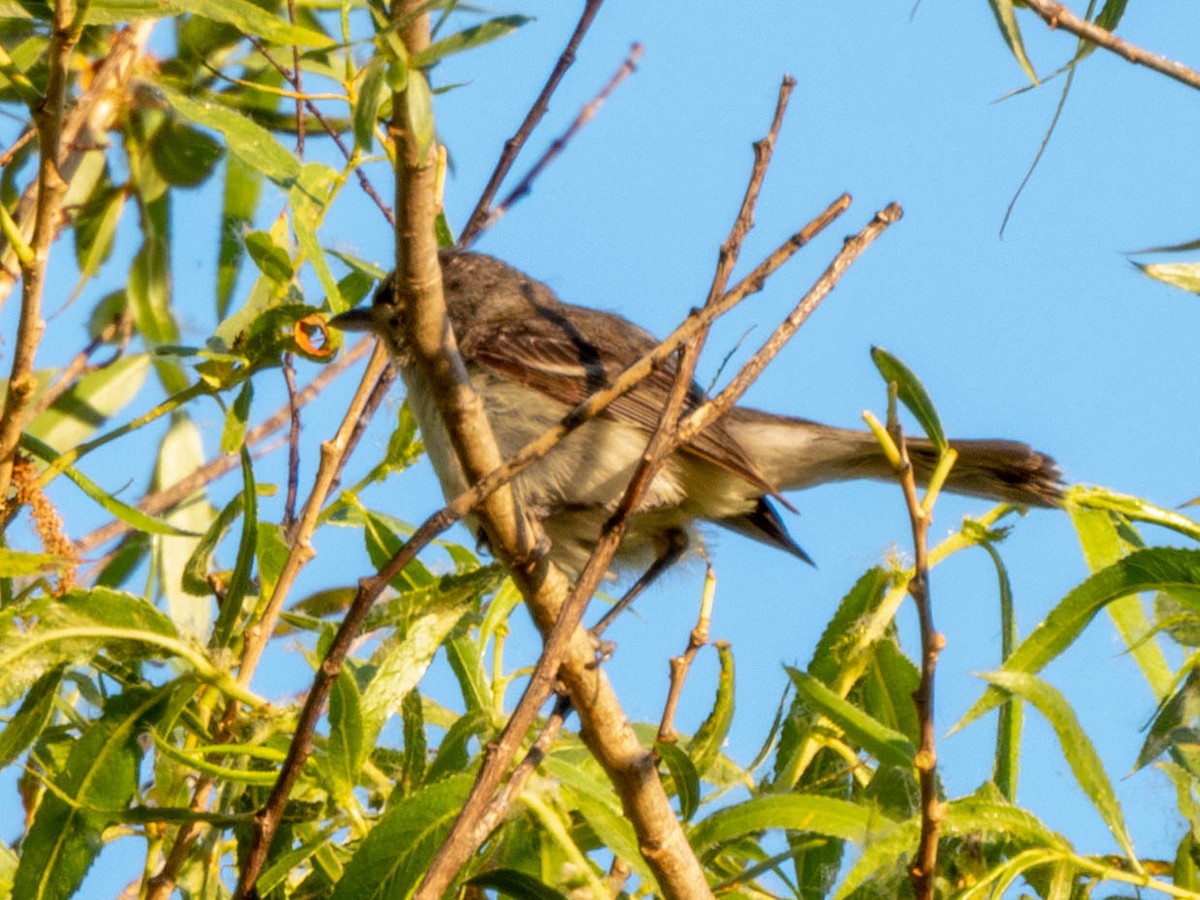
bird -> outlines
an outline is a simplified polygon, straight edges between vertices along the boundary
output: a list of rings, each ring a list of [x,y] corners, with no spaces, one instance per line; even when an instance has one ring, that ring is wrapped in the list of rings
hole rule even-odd
[[[501,454],[507,458],[559,421],[570,410],[659,344],[652,334],[615,313],[563,303],[548,286],[498,258],[450,248],[439,253],[446,309],[469,379],[480,396]],[[614,563],[618,569],[643,567],[680,556],[698,540],[697,523],[710,522],[812,562],[787,529],[777,507],[784,493],[842,479],[894,479],[895,472],[872,432],[838,427],[736,405],[723,417],[670,454],[635,509]],[[570,575],[581,572],[642,457],[675,378],[674,357],[514,478],[512,486],[522,509],[544,527],[550,560]],[[381,282],[370,306],[357,307],[332,318],[330,324],[344,331],[370,332],[383,342],[400,371],[409,404],[444,493],[449,500],[469,488],[423,372],[416,364],[405,337],[406,298],[395,291],[395,272]],[[944,490],[1032,507],[1055,507],[1062,501],[1062,477],[1053,458],[1017,440],[951,440],[958,456]],[[938,458],[933,445],[924,439],[908,439],[908,452],[918,480],[927,480]],[[693,382],[684,403],[685,412],[705,402],[705,393]]]

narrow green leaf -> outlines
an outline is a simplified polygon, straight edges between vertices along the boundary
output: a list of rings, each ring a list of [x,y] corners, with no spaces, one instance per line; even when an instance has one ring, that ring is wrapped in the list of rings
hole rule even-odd
[[[1023,727],[1023,705],[1017,697],[1011,697],[1000,709],[993,765],[992,780],[1003,797],[1010,802],[1015,802],[1020,762],[1021,735]],[[989,555],[996,569],[999,586],[999,593],[1002,640],[1002,664],[1010,657],[1019,640],[1010,580],[1005,565],[994,545],[988,541],[980,545]]]
[[[724,640],[715,643],[718,652],[720,667],[717,688],[712,709],[688,745],[688,753],[694,762],[698,774],[703,777],[718,758],[732,723],[734,711],[735,681],[734,660],[731,645]]]
[[[403,94],[405,104],[406,122],[415,140],[416,158],[421,161],[426,160],[434,141],[434,122],[431,91],[423,73],[415,69],[410,69]]]
[[[853,745],[860,747],[882,763],[902,767],[913,766],[917,748],[902,734],[886,726],[832,691],[818,680],[792,667],[785,667],[799,696],[810,708],[824,716],[842,729]]]
[[[144,384],[151,360],[147,354],[138,353],[125,356],[110,365],[82,377],[75,385],[56,400],[49,408],[26,427],[25,432],[38,438],[59,452],[72,448],[85,440],[113,415],[132,402]]]
[[[1150,727],[1134,767],[1135,771],[1142,768],[1156,758],[1171,746],[1174,731],[1187,723],[1194,721],[1200,713],[1200,672],[1194,669],[1189,673],[1182,686],[1169,699],[1162,703]]]
[[[242,114],[213,101],[198,101],[170,89],[159,83],[157,87],[176,111],[197,124],[216,130],[224,136],[229,150],[238,156],[248,165],[281,187],[288,188],[300,177],[300,164],[292,154],[281,145],[269,131]]]
[[[337,282],[329,268],[316,234],[333,199],[344,182],[340,175],[329,167],[319,163],[308,163],[302,169],[298,184],[289,191],[289,198],[292,205],[292,222],[298,243],[309,263],[313,268],[326,295],[326,301],[335,313],[341,313],[350,307],[341,296]]]
[[[1013,0],[988,0],[1002,35],[1011,52],[1033,85],[1039,84],[1039,80],[1033,67],[1026,53],[1018,24],[1016,20]]]
[[[253,221],[261,193],[263,178],[259,170],[235,154],[226,159],[223,195],[223,205],[219,241],[216,292],[216,307],[218,319],[223,319],[227,316],[245,250],[243,234]]]
[[[688,837],[695,852],[703,856],[720,844],[760,831],[770,829],[810,832],[863,844],[894,824],[872,808],[830,797],[795,793],[783,795],[763,795],[715,812],[692,828]]]
[[[1113,512],[1133,521],[1143,522],[1169,529],[1194,540],[1200,541],[1200,523],[1177,512],[1153,505],[1142,499],[1098,487],[1081,486],[1070,488],[1067,497],[1069,504],[1087,509],[1105,510]]]
[[[898,390],[898,398],[914,416],[926,435],[934,445],[939,454],[946,450],[947,443],[940,419],[932,402],[922,383],[908,367],[897,358],[880,347],[873,347],[871,351],[872,360],[886,382],[896,383]]]
[[[217,514],[206,501],[204,491],[199,491],[168,515],[167,519],[173,525],[192,534],[185,536],[163,536],[158,538],[156,555],[159,563],[160,585],[166,600],[167,611],[182,633],[203,642],[209,637],[214,617],[214,603],[210,597],[198,598],[184,589],[183,580],[189,562],[204,533]],[[161,443],[154,473],[154,486],[159,489],[174,484],[191,475],[206,462],[200,430],[189,416],[178,411],[172,414],[171,424]]]
[[[657,884],[639,849],[637,837],[629,820],[625,817],[619,800],[597,764],[592,759],[582,760],[572,759],[566,753],[554,752],[542,764],[548,774],[560,783],[563,796],[570,807],[579,813],[609,850],[630,865],[634,872],[653,892]]]
[[[32,900],[69,897],[75,892],[102,846],[101,833],[116,812],[127,807],[135,794],[142,751],[138,737],[152,711],[166,698],[162,692],[134,687],[107,703],[102,717],[87,727],[72,747],[64,770],[56,780],[57,791],[45,794],[23,843],[21,858],[14,881],[13,896]]]
[[[10,765],[36,740],[50,720],[54,707],[54,703],[63,678],[63,669],[57,668],[42,675],[26,692],[20,707],[0,732],[0,771]]]
[[[684,822],[691,820],[698,808],[700,796],[700,786],[699,775],[689,756],[675,743],[659,741],[655,746],[656,752],[670,773],[680,805],[680,815]]]
[[[1100,610],[1115,599],[1148,590],[1200,590],[1200,551],[1171,548],[1152,548],[1135,552],[1119,562],[1093,575],[1069,593],[1016,649],[1006,662],[1002,671],[1035,674],[1068,647]],[[991,686],[953,728],[959,730],[1002,702],[1005,694],[997,687]]]
[[[1148,276],[1170,286],[1192,293],[1200,293],[1200,263],[1143,264],[1138,262],[1133,264]]]
[[[353,117],[355,139],[356,145],[366,153],[371,153],[374,145],[374,131],[380,108],[387,97],[387,85],[385,79],[387,62],[383,57],[374,57],[363,70]]]
[[[329,704],[329,736],[327,747],[330,769],[334,782],[332,786],[334,798],[341,798],[351,793],[356,786],[365,757],[365,749],[361,697],[357,684],[352,673],[344,668],[332,687]]]
[[[256,556],[259,527],[257,515],[257,493],[249,449],[243,445],[240,450],[240,459],[243,478],[243,525],[234,569],[227,586],[212,636],[213,646],[228,647],[235,633],[235,626],[243,611],[244,601],[252,586],[252,571]]]
[[[1019,695],[1033,704],[1052,726],[1077,782],[1102,817],[1125,854],[1137,866],[1137,857],[1125,824],[1122,811],[1115,793],[1092,743],[1066,699],[1057,689],[1035,677],[1021,672],[1002,670],[983,674],[983,678],[1002,690]]]
[[[403,776],[396,787],[403,794],[407,794],[424,781],[427,761],[428,746],[426,738],[422,699],[418,690],[414,689],[402,700],[403,732],[404,736],[403,751],[403,759],[401,769]]]
[[[243,384],[234,402],[227,412],[222,433],[220,447],[222,453],[235,453],[244,446],[245,438],[253,395],[253,380],[247,379]]]
[[[308,48],[329,48],[335,43],[331,38],[317,31],[290,23],[245,0],[89,0],[85,20],[89,24],[119,24],[133,19],[166,18],[192,12],[213,21],[231,25],[243,34],[251,34],[278,45],[295,45]]]
[[[520,898],[524,900],[568,900],[565,895],[529,875],[514,869],[496,869],[474,876],[466,883],[477,888],[495,890],[499,895]]]
[[[410,63],[412,68],[423,69],[448,56],[483,45],[506,35],[533,19],[518,15],[507,15],[492,19],[449,36],[434,43],[423,51],[413,56]]]
[[[90,278],[96,275],[111,253],[118,223],[125,206],[127,195],[126,190],[110,187],[97,191],[79,210],[75,217],[74,233],[76,256],[82,279]]]
[[[433,784],[403,799],[388,809],[361,843],[345,867],[344,873],[333,890],[332,900],[391,900],[410,896],[460,811],[474,780],[473,774],[461,774]]]
[[[493,708],[492,689],[480,645],[463,629],[458,629],[444,643],[447,660],[456,678],[467,712],[484,711]]]
[[[268,232],[255,231],[246,235],[244,243],[249,256],[263,274],[277,284],[286,284],[291,281],[295,273],[290,255],[285,248],[278,246]]]

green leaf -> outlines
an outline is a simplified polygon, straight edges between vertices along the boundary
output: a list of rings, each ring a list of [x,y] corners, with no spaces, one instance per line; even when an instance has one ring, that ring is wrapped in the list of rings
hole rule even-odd
[[[249,450],[243,445],[240,450],[240,459],[243,478],[243,526],[233,573],[228,583],[212,636],[212,644],[217,647],[228,647],[234,635],[236,623],[243,612],[244,601],[251,588],[252,569],[256,558],[258,533],[257,502],[257,493]]]
[[[68,561],[62,557],[44,553],[34,553],[14,550],[4,547],[0,547],[0,578],[18,578],[38,574],[67,565]]]
[[[456,719],[443,737],[436,755],[426,770],[425,781],[431,783],[438,781],[445,777],[465,771],[471,766],[470,741],[491,731],[490,716],[481,711],[466,713]]]
[[[1200,713],[1200,672],[1192,668],[1180,689],[1161,705],[1150,727],[1145,741],[1134,766],[1135,771],[1142,768],[1156,758],[1172,744],[1175,731],[1186,723],[1193,722]]]
[[[1016,649],[1006,662],[1002,671],[1034,674],[1070,646],[1095,615],[1109,603],[1121,597],[1147,590],[1200,589],[1200,551],[1171,548],[1153,548],[1135,552],[1119,562],[1093,575],[1069,593]],[[952,730],[959,730],[1002,702],[1005,693],[993,685],[969,710]]]
[[[110,365],[84,376],[26,427],[25,431],[61,453],[81,443],[94,433],[104,422],[131,402],[138,394],[144,384],[150,365],[148,354],[138,353],[122,357]]]
[[[1020,762],[1020,751],[1024,712],[1022,703],[1015,697],[1011,697],[1000,709],[993,765],[992,780],[1003,797],[1010,802],[1015,802]],[[989,555],[996,569],[999,586],[1002,640],[1002,663],[1008,659],[1019,641],[1019,633],[1016,621],[1010,580],[1005,566],[996,548],[988,541],[980,545]]]
[[[800,698],[813,710],[824,716],[840,728],[855,746],[860,747],[884,764],[905,767],[913,765],[917,750],[905,735],[886,726],[835,693],[816,679],[792,667],[785,667]]]
[[[142,754],[139,736],[151,714],[166,696],[162,692],[133,687],[107,703],[102,717],[88,726],[72,746],[65,768],[55,780],[56,791],[45,793],[22,845],[22,852],[13,887],[13,895],[28,900],[47,900],[72,896],[103,845],[101,834],[114,815],[127,807],[134,796]]]
[[[529,17],[517,15],[508,15],[495,18],[464,30],[436,42],[411,58],[410,67],[417,69],[427,68],[442,58],[477,47],[502,37],[533,20]]]
[[[111,254],[117,227],[128,195],[125,190],[108,185],[95,191],[85,204],[81,206],[75,216],[74,238],[77,264],[84,279],[93,277]]]
[[[168,522],[158,519],[120,501],[97,485],[72,466],[66,466],[60,470],[88,496],[116,517],[142,532],[164,535],[196,537],[197,533],[181,529]],[[53,462],[61,456],[55,450],[26,432],[21,439],[21,447],[46,462]]]
[[[317,31],[290,23],[245,0],[89,0],[85,21],[89,24],[119,24],[138,19],[171,17],[191,13],[235,27],[240,33],[255,35],[273,44],[315,48],[331,48],[335,42],[327,36]]]
[[[474,779],[473,774],[461,774],[433,784],[406,797],[388,809],[360,844],[348,863],[332,894],[332,900],[389,900],[411,896],[462,807]]]
[[[105,588],[95,588],[90,590],[74,590],[57,599],[40,597],[26,603],[13,605],[0,610],[0,707],[13,703],[27,687],[47,672],[64,664],[85,662],[103,649],[121,656],[128,661],[155,653],[154,647],[163,648],[178,644],[178,632],[168,618],[143,598]]]
[[[313,268],[326,295],[326,301],[336,314],[348,310],[348,303],[341,297],[339,287],[328,266],[317,236],[317,231],[331,203],[344,181],[334,170],[320,163],[308,163],[302,169],[298,183],[289,192],[289,198],[292,205],[292,222],[298,242],[308,261]]]
[[[715,643],[718,652],[720,667],[717,688],[712,709],[688,745],[688,752],[695,764],[696,770],[700,776],[705,776],[720,754],[733,720],[735,687],[734,658],[730,644],[724,640]]]
[[[1104,510],[1114,512],[1130,520],[1156,525],[1176,532],[1193,540],[1200,541],[1200,523],[1179,513],[1156,506],[1140,498],[1098,487],[1074,486],[1067,493],[1067,503],[1085,509]],[[1081,541],[1086,536],[1081,534]]]
[[[1143,264],[1134,262],[1135,266],[1148,276],[1165,284],[1193,293],[1200,293],[1200,263]]]
[[[277,284],[286,284],[291,281],[295,273],[290,256],[286,249],[277,245],[269,233],[261,231],[255,231],[245,235],[245,246],[252,260],[264,275]]]
[[[671,775],[680,806],[680,816],[685,822],[691,820],[699,806],[700,792],[699,775],[689,756],[675,743],[659,741],[655,746],[656,753],[665,764]]]
[[[1039,80],[1033,67],[1026,53],[1018,24],[1016,20],[1013,0],[988,0],[1002,35],[1011,52],[1033,85],[1039,84]]]
[[[227,412],[222,433],[220,445],[221,452],[227,454],[239,451],[245,445],[245,437],[253,395],[253,380],[247,379],[243,384],[233,404]]]
[[[209,178],[224,154],[224,148],[220,143],[197,129],[167,119],[156,131],[149,141],[148,149],[156,169],[169,184],[178,187],[197,187]]]
[[[26,692],[19,709],[9,720],[0,734],[0,770],[5,769],[36,740],[50,720],[63,675],[61,667],[45,672]]]
[[[410,69],[403,95],[405,104],[406,122],[414,138],[416,159],[422,162],[426,160],[434,141],[434,122],[431,91],[424,74],[418,70]]]
[[[495,869],[472,877],[466,883],[477,888],[494,890],[500,895],[533,900],[568,900],[565,895],[531,876],[514,869]]]
[[[374,57],[363,70],[353,117],[355,140],[357,146],[367,153],[373,151],[375,126],[381,106],[387,98],[388,87],[385,80],[387,61],[382,57]]]
[[[364,741],[362,701],[354,675],[347,669],[343,669],[334,683],[329,699],[329,736],[327,747],[330,769],[333,778],[332,793],[335,799],[345,798],[356,786],[366,755],[367,746]]]
[[[245,250],[242,236],[253,220],[260,196],[263,180],[261,173],[238,156],[230,156],[226,161],[216,287],[216,306],[218,319],[226,318]]]
[[[158,539],[157,554],[162,592],[165,596],[167,611],[182,633],[203,641],[208,638],[213,624],[214,605],[211,599],[196,597],[183,588],[183,578],[189,562],[204,533],[216,515],[206,500],[204,491],[198,491],[168,515],[167,519],[173,526],[189,532],[189,536],[163,536]],[[154,476],[154,486],[159,489],[177,483],[200,468],[206,462],[200,430],[189,416],[176,412],[160,446]]]
[[[948,448],[942,425],[935,408],[923,385],[905,364],[882,348],[874,346],[871,351],[872,359],[885,381],[897,385],[899,399],[914,416],[926,435],[934,445],[940,455]]]
[[[981,675],[989,682],[1002,690],[1019,695],[1033,704],[1052,726],[1078,784],[1102,817],[1125,854],[1136,865],[1137,858],[1115,793],[1092,743],[1069,704],[1059,691],[1036,677],[1020,672],[1002,670]]]
[[[242,114],[213,101],[197,101],[157,83],[157,87],[176,111],[196,124],[216,130],[224,136],[229,151],[239,157],[248,165],[281,187],[288,188],[299,179],[301,167],[296,158],[278,142],[270,132]],[[251,30],[246,33],[257,33]]]
[[[767,829],[781,829],[814,833],[863,844],[894,824],[872,808],[830,797],[795,793],[783,795],[763,795],[715,812],[692,828],[688,839],[697,854],[703,856],[720,844]]]
[[[561,792],[570,807],[584,819],[603,843],[617,857],[627,862],[639,878],[653,891],[656,882],[638,847],[638,839],[630,822],[624,815],[620,802],[597,764],[590,758],[580,759],[561,752],[554,752],[541,763],[546,772],[560,783]]]

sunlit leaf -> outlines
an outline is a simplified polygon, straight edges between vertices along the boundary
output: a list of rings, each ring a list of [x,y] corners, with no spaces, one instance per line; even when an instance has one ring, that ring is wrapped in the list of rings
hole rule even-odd
[[[872,359],[885,381],[897,384],[898,398],[914,416],[925,433],[940,454],[946,449],[947,443],[941,422],[933,403],[921,382],[900,360],[880,347],[873,347],[871,351]]]
[[[912,766],[917,750],[905,735],[886,726],[836,694],[816,679],[794,668],[786,668],[799,697],[813,710],[826,717],[845,733],[850,742],[875,757],[882,763],[898,766]]]
[[[1104,770],[1102,762],[1091,741],[1066,699],[1057,689],[1031,675],[1015,671],[995,671],[981,676],[997,687],[1019,695],[1033,704],[1052,726],[1077,783],[1102,817],[1118,843],[1129,859],[1133,860],[1137,858],[1124,821],[1124,816],[1111,783]]]
[[[691,820],[699,806],[700,783],[698,773],[689,756],[675,743],[659,741],[655,746],[655,751],[670,772],[680,806],[680,816],[685,822]]]
[[[1134,263],[1143,273],[1156,280],[1191,293],[1200,293],[1200,263],[1185,263],[1151,264]]]
[[[517,15],[508,15],[494,18],[437,41],[426,49],[411,58],[410,66],[420,69],[427,68],[442,58],[477,47],[502,37],[532,20],[528,17]]]
[[[333,900],[383,900],[396,897],[407,897],[419,881],[461,809],[474,778],[470,773],[448,778],[417,791],[389,807],[351,857],[331,896]]]
[[[1006,662],[1002,671],[1035,674],[1071,645],[1096,614],[1107,604],[1118,598],[1148,590],[1169,590],[1176,587],[1193,591],[1200,589],[1200,551],[1171,548],[1153,548],[1136,552],[1117,563],[1093,575],[1069,593],[1016,649]],[[994,685],[972,706],[955,727],[960,729],[999,704],[1005,695]]]

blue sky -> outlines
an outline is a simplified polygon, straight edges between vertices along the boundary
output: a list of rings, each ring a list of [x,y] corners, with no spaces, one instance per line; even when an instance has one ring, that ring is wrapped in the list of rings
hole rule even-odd
[[[984,2],[907,4],[762,2],[733,11],[728,4],[655,4],[608,0],[530,149],[536,153],[556,136],[617,67],[635,40],[646,46],[641,66],[514,210],[476,245],[546,281],[567,301],[616,311],[662,335],[705,296],[718,248],[737,210],[751,162],[750,144],[765,133],[784,72],[798,82],[744,257],[743,270],[845,190],[856,198],[851,211],[714,332],[699,377],[705,382],[746,329],[753,328],[736,361],[768,334],[850,233],[894,199],[906,216],[872,247],[754,388],[748,404],[852,427],[865,407],[883,413],[885,391],[867,353],[877,343],[904,359],[923,379],[951,436],[1023,439],[1056,456],[1070,480],[1101,484],[1172,507],[1198,494],[1195,342],[1200,310],[1195,297],[1152,282],[1130,266],[1127,250],[1197,238],[1199,105],[1188,89],[1100,52],[1082,68],[1053,141],[1001,238],[1001,219],[1051,119],[1060,83],[999,103],[993,101],[1025,83]],[[782,664],[803,664],[838,600],[865,568],[909,546],[902,499],[894,485],[842,484],[794,495],[789,527],[818,568],[725,532],[709,535],[719,585],[712,637],[732,641],[738,665],[738,710],[728,752],[747,764],[763,738],[786,681]],[[466,83],[437,99],[438,128],[455,166],[446,186],[447,214],[461,228],[492,166],[574,27],[578,4],[514,1],[493,11],[537,16],[516,34],[436,69],[435,84]],[[1115,780],[1129,772],[1154,700],[1104,617],[1044,675],[1072,700]],[[935,570],[932,587],[938,626],[949,640],[939,671],[937,718],[942,735],[982,690],[971,674],[997,665],[1000,639],[994,575],[986,555],[975,551]],[[703,569],[694,563],[675,572],[611,632],[618,650],[606,669],[636,720],[657,720],[667,688],[667,658],[683,649],[694,620]],[[1020,522],[1002,551],[1012,576],[1022,634],[1088,574],[1066,515],[1037,511]],[[1085,852],[1113,852],[1116,845],[1075,787],[1049,730],[1030,713],[1020,800]],[[202,339],[211,329],[211,257],[216,238],[216,194],[197,192],[176,208],[176,233],[197,238],[176,248],[176,298],[190,312],[184,339]],[[1140,853],[1169,857],[1181,832],[1167,779],[1145,770],[1116,784]],[[1200,62],[1200,6],[1184,1],[1131,4],[1120,31],[1130,41],[1195,64]],[[349,187],[321,234],[324,242],[388,266],[392,237],[376,210]],[[971,792],[990,772],[994,716],[940,744],[943,777],[950,796]],[[427,468],[375,493],[374,503],[410,521],[420,521],[440,501]],[[335,534],[319,551],[300,589],[345,584],[349,557],[365,573],[366,554]],[[1074,39],[1024,16],[1030,53],[1040,73],[1049,73],[1074,50]],[[713,660],[704,656],[691,676],[680,726],[695,727],[715,684]],[[337,416],[336,397],[306,418],[306,472]],[[936,538],[987,503],[944,497],[930,536]],[[518,630],[508,661],[537,652],[531,630]],[[111,262],[96,284],[96,296],[121,283],[125,267]],[[370,431],[358,465],[383,452],[386,429]],[[59,247],[57,286],[71,288],[68,252]],[[435,669],[429,688],[452,698],[449,675]],[[907,608],[900,622],[911,653],[916,619]],[[386,197],[391,179],[381,164],[371,174]],[[62,363],[49,346],[38,363]],[[97,879],[116,861],[102,856]]]

